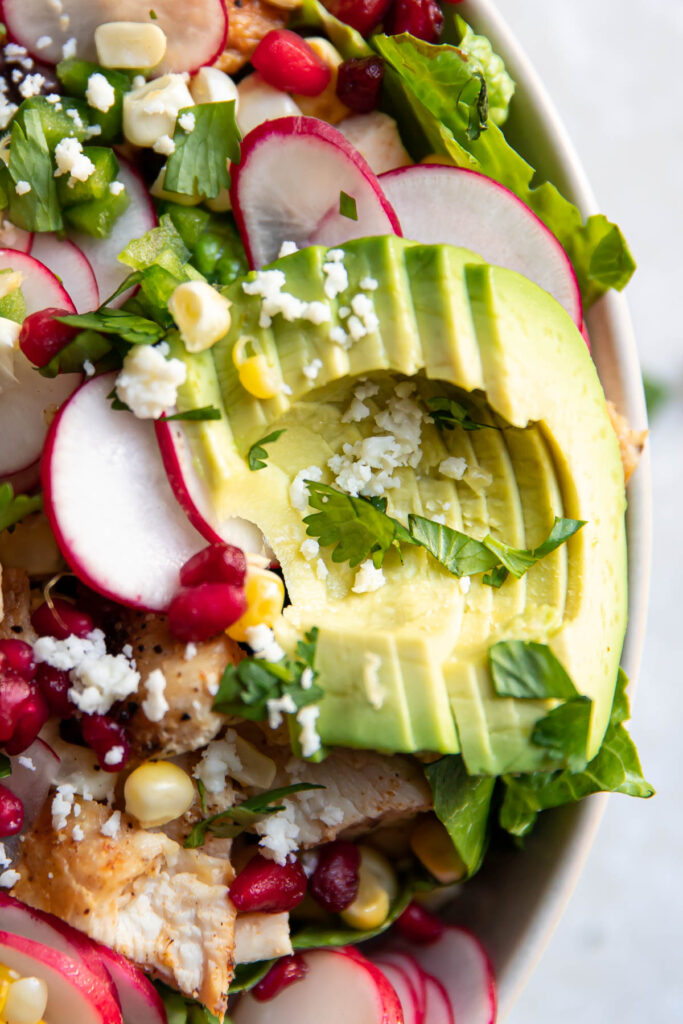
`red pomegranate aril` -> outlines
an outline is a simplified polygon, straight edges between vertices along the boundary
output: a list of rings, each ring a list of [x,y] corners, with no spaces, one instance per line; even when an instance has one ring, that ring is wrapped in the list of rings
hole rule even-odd
[[[244,589],[227,583],[207,583],[181,590],[173,599],[168,610],[168,626],[174,637],[182,642],[196,642],[205,640],[222,632],[244,614],[246,607]]]
[[[331,69],[302,37],[287,29],[276,29],[270,31],[261,39],[252,55],[251,60],[254,66],[268,84],[282,91],[298,93],[309,96],[319,95],[329,84],[331,77]]]
[[[72,635],[83,638],[93,631],[94,623],[91,617],[63,599],[56,598],[49,604],[45,602],[36,608],[31,617],[31,622],[37,633],[41,636],[50,636],[62,640]]]
[[[384,17],[392,0],[329,0],[325,5],[330,12],[341,21],[349,25],[365,36],[369,35],[372,29],[376,27]]]
[[[21,753],[25,750],[34,742],[43,726],[47,721],[50,714],[48,705],[43,696],[36,687],[31,694],[20,706],[18,716],[11,739],[5,741],[4,746],[6,753],[13,756]]]
[[[381,88],[384,74],[384,62],[381,57],[371,56],[363,58],[355,58],[345,61],[339,66],[336,90],[337,95],[341,102],[355,112],[360,113],[366,113],[375,109],[379,104]]]
[[[347,908],[355,899],[358,893],[359,881],[360,851],[352,842],[336,841],[326,845],[320,850],[316,867],[310,879],[310,888],[312,897],[329,912],[338,913]]]
[[[70,701],[68,694],[71,684],[68,672],[60,670],[46,664],[42,664],[37,667],[36,682],[49,707],[51,713],[61,719],[72,717],[76,711],[74,704]]]
[[[300,863],[295,860],[281,865],[258,854],[248,862],[231,884],[229,895],[238,912],[258,911],[268,913],[278,913],[290,911],[302,901],[305,895],[307,884],[306,875]]]
[[[55,317],[70,315],[73,311],[65,309],[51,307],[39,311],[27,316],[23,322],[19,338],[19,345],[21,350],[30,362],[39,368],[44,366],[68,344],[78,334],[78,329],[58,322]]]
[[[206,582],[225,583],[240,587],[244,584],[247,566],[244,552],[235,546],[227,544],[212,544],[189,559],[180,570],[180,582],[183,587],[194,587]]]
[[[33,694],[34,689],[28,681],[9,668],[5,668],[0,673],[0,745],[10,741],[14,733],[24,707]]]
[[[257,1001],[262,1002],[271,1000],[287,987],[303,978],[308,970],[308,966],[301,954],[295,954],[280,958],[270,969],[264,977],[252,988],[251,993]]]
[[[5,786],[0,784],[0,839],[19,833],[23,825],[24,817],[24,808],[21,799],[18,797]]]
[[[411,902],[396,921],[396,929],[407,940],[421,944],[429,944],[439,939],[445,930],[445,925],[438,917],[415,902]]]
[[[407,32],[420,39],[429,43],[436,43],[442,34],[444,23],[443,12],[435,0],[394,0],[384,26],[387,34],[392,35]]]
[[[110,772],[117,772],[123,768],[130,755],[130,747],[123,725],[104,715],[95,714],[83,716],[81,723],[83,739],[96,755],[101,769]]]
[[[32,646],[26,642],[15,638],[0,639],[0,668],[5,665],[24,679],[30,681],[36,675],[36,664],[33,652]]]

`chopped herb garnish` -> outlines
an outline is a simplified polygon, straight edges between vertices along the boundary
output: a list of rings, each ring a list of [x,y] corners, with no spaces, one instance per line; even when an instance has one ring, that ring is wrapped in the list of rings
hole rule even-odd
[[[13,223],[28,231],[44,232],[61,230],[63,223],[57,195],[57,189],[52,159],[39,113],[36,109],[24,109],[23,126],[15,119],[12,124],[8,173],[9,181],[8,196],[10,217]],[[21,182],[27,182],[31,189],[23,194],[17,194],[15,186]]]
[[[499,696],[523,699],[559,699],[566,700],[580,696],[574,684],[561,663],[547,645],[531,641],[510,640],[498,642],[490,647],[488,653],[490,670],[495,690]]]
[[[342,190],[340,192],[339,211],[340,215],[351,220],[356,221],[358,220],[357,204],[355,198],[349,195]]]
[[[494,568],[500,561],[499,557],[487,548],[484,543],[476,540],[459,531],[417,515],[409,515],[409,530],[414,539],[433,555],[448,571],[459,577],[474,575]]]
[[[85,361],[95,365],[112,350],[112,340],[97,331],[89,330],[83,330],[63,348],[44,366],[38,370],[41,375],[48,378],[56,377],[60,373],[82,372]]]
[[[165,330],[153,321],[121,309],[103,307],[95,311],[87,313],[62,316],[55,318],[60,322],[77,328],[93,330],[105,334],[115,335],[132,344],[153,344],[159,341],[165,335]]]
[[[268,454],[264,445],[275,442],[285,432],[285,428],[274,431],[256,442],[250,447],[247,458],[248,463],[250,470],[257,471],[266,467],[266,461]]]
[[[11,483],[0,483],[0,532],[12,526],[27,516],[43,507],[42,494],[38,494],[29,496],[24,494],[15,495]]]
[[[215,198],[221,190],[230,186],[229,164],[240,162],[240,135],[235,118],[235,100],[214,103],[200,104],[179,111],[174,135],[175,151],[168,157],[164,185],[167,190],[185,195],[199,195],[209,198]],[[181,128],[180,123],[184,114],[192,114],[195,126],[190,133]]]
[[[11,775],[11,763],[9,758],[5,754],[0,754],[0,778],[5,778]]]
[[[585,525],[585,522],[556,516],[549,536],[537,548],[530,550],[513,548],[488,535],[482,543],[497,556],[501,564],[499,568],[492,573],[490,578],[483,581],[494,587],[499,587],[510,572],[515,578],[521,578],[532,566],[562,545]]]
[[[277,801],[299,792],[326,788],[321,785],[306,783],[299,783],[293,785],[265,792],[252,797],[239,804],[210,816],[195,824],[184,843],[185,848],[193,849],[202,846],[208,833],[220,838],[234,838],[251,826],[265,817],[283,811],[286,807]]]
[[[220,420],[222,415],[219,409],[211,405],[180,412],[166,416],[161,417],[165,422],[174,421],[199,421]]]
[[[465,406],[461,403],[453,399],[445,397],[434,397],[427,400],[427,404],[431,417],[438,428],[442,430],[452,430],[458,427],[470,431],[488,428],[493,429],[500,429],[494,424],[484,423],[473,419]]]

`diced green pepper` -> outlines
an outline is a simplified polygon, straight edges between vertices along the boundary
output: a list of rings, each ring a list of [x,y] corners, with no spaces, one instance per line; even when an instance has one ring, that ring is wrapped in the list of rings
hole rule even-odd
[[[199,207],[189,207],[170,202],[163,202],[161,212],[168,213],[175,227],[189,251],[193,251],[201,236],[208,227],[211,220],[211,214],[206,210]]]
[[[128,194],[125,190],[115,196],[110,192],[101,198],[95,199],[72,206],[64,211],[64,219],[75,230],[82,231],[94,237],[103,238],[108,236],[116,219],[128,208],[130,201]]]
[[[15,120],[25,128],[24,116],[28,110],[36,110],[39,114],[48,147],[53,152],[58,143],[65,137],[74,137],[82,142],[88,139],[88,129],[90,125],[90,108],[81,100],[63,96],[58,103],[50,103],[44,96],[35,96],[24,101],[15,115]]]
[[[115,179],[119,169],[118,161],[113,150],[105,147],[84,147],[83,153],[90,159],[95,166],[94,172],[84,181],[75,180],[70,184],[71,176],[67,174],[60,176],[57,180],[57,192],[60,205],[64,208],[69,207],[95,199],[101,199],[109,194],[109,186]]]
[[[106,113],[88,105],[88,109],[91,122],[100,126],[102,130],[97,139],[104,142],[113,142],[119,140],[122,134],[122,114],[124,94],[131,89],[131,80],[124,72],[102,67],[95,63],[74,58],[59,62],[56,72],[66,92],[81,99],[85,98],[90,77],[94,74],[102,74],[115,90],[115,101]]]

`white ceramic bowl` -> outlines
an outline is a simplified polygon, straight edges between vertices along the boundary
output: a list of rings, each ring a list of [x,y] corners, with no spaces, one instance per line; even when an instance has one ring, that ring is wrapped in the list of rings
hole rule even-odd
[[[582,870],[604,810],[607,796],[595,796],[576,805],[543,814],[522,853],[491,854],[480,874],[463,888],[449,910],[453,919],[469,925],[482,938],[494,962],[499,983],[500,1021],[509,1013],[556,926]],[[556,111],[533,67],[496,9],[495,0],[464,0],[457,10],[478,31],[488,36],[518,85],[506,134],[543,176],[557,185],[587,216],[599,210],[582,167]],[[626,300],[613,290],[590,309],[586,317],[594,357],[607,395],[635,428],[647,427],[640,368]],[[650,562],[651,522],[649,460],[647,450],[628,487],[629,623],[622,663],[634,686],[640,662],[645,631]]]

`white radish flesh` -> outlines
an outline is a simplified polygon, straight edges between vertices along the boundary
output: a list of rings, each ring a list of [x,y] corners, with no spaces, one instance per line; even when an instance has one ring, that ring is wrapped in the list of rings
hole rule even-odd
[[[374,962],[380,969],[394,989],[401,1004],[405,1024],[424,1024],[424,1008],[419,1005],[417,993],[408,975],[395,965],[377,958]]]
[[[456,1024],[452,1008],[445,988],[439,980],[425,974],[425,1011],[424,1024]],[[462,1024],[469,1024],[468,1019],[463,1019]]]
[[[457,1024],[494,1024],[496,1017],[497,996],[495,978],[490,960],[478,939],[467,930],[457,926],[448,926],[436,941],[427,945],[411,947],[411,951],[423,970],[434,976],[445,988]]]
[[[301,247],[314,241],[333,246],[358,237],[401,233],[398,220],[371,168],[339,131],[318,119],[306,117],[285,117],[264,123],[249,133],[243,144],[240,164],[232,170],[231,202],[251,267],[260,267],[276,258],[283,241],[292,241]],[[341,191],[355,200],[358,220],[338,215]]]
[[[446,243],[470,249],[484,257],[487,262],[517,271],[533,281],[550,294],[563,306],[578,326],[582,324],[582,308],[580,292],[571,261],[557,239],[534,213],[512,192],[489,177],[467,169],[428,164],[397,169],[379,177],[381,186],[396,211],[405,237],[424,244]]]
[[[63,285],[71,298],[78,313],[93,311],[99,304],[99,291],[93,270],[83,252],[72,242],[49,233],[34,234],[30,254],[60,278]]]
[[[167,1018],[163,1003],[157,991],[144,973],[127,959],[116,952],[98,943],[94,943],[96,950],[101,957],[115,987],[125,1024],[167,1024]]]
[[[33,233],[20,228],[9,221],[5,219],[0,224],[0,246],[12,249],[26,253],[30,252],[33,239]]]
[[[152,422],[140,420],[128,412],[114,411],[107,396],[115,386],[116,374],[107,374],[86,382],[63,409],[51,429],[44,451],[42,473],[46,512],[62,552],[76,574],[93,589],[121,603],[154,611],[165,611],[179,587],[179,571],[182,565],[207,542],[193,529],[173,496],[158,450]]]
[[[23,977],[38,977],[45,981],[48,987],[48,1000],[45,1018],[52,1024],[119,1024],[123,1024],[121,1013],[110,991],[100,980],[84,967],[83,963],[47,946],[23,937],[0,931],[0,963],[16,971]]]
[[[46,267],[33,256],[11,249],[0,249],[0,272],[10,269],[22,273],[21,290],[25,300],[28,314],[50,307],[63,308],[75,312],[75,306],[65,288],[52,271]]]
[[[64,43],[75,38],[76,56],[82,59],[98,61],[94,41],[94,31],[100,24],[119,21],[148,22],[148,7],[134,0],[61,0],[3,0],[3,17],[12,38],[39,60],[54,64],[62,59]],[[156,70],[160,73],[172,71],[193,71],[204,65],[213,63],[224,48],[227,35],[227,10],[223,0],[195,0],[191,3],[180,3],[176,0],[155,0],[154,10],[156,18],[153,23],[162,29],[167,37],[166,54]],[[48,45],[37,46],[45,37],[51,39]]]
[[[391,965],[407,976],[416,1000],[416,1010],[418,1019],[423,1019],[425,1011],[425,975],[417,960],[407,952],[382,949],[380,956],[374,959],[383,970],[385,965]]]

